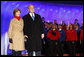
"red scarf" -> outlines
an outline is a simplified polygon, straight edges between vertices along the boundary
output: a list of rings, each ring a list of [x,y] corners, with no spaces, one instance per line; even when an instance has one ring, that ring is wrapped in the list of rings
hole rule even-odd
[[[19,20],[18,21],[22,18],[19,16],[20,17],[15,16],[13,17]]]

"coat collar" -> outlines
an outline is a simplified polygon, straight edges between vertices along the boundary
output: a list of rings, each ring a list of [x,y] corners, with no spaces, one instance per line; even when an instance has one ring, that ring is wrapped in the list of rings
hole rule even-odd
[[[32,21],[33,21],[31,16],[30,15],[29,13],[27,14]],[[36,21],[36,13],[34,13],[35,17],[35,20],[34,21]]]
[[[29,13],[27,15],[31,17]],[[33,14],[36,16],[36,13]]]

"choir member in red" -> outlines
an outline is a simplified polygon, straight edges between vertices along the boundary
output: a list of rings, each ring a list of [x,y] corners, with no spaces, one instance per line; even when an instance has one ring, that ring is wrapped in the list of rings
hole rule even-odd
[[[80,35],[80,45],[83,40],[83,28],[81,28]]]
[[[70,26],[66,25],[66,31],[65,29],[66,39],[66,53],[70,53],[68,52],[69,50],[68,39],[70,39],[69,36],[69,30],[70,32],[69,27]]]
[[[50,40],[49,48],[50,50],[50,55],[48,56],[56,56],[56,55],[58,51],[58,55],[60,51],[59,52],[59,47],[58,40],[60,37],[60,33],[58,29],[57,30],[57,26],[58,25],[54,24],[52,25],[52,29],[48,31],[50,32],[47,33],[47,38],[51,39]]]
[[[80,46],[81,54],[79,55],[83,56],[83,22],[82,25],[80,33]]]
[[[77,52],[75,53],[80,53],[80,32],[79,25],[74,25],[75,27],[75,31],[76,29],[78,39],[76,43],[76,45],[77,49],[76,47]]]
[[[69,25],[69,30],[66,31],[66,40],[69,46],[70,56],[75,56],[76,54],[76,43],[78,39],[77,37],[77,33],[75,29],[74,29],[72,24]]]
[[[82,25],[80,33],[80,45],[82,40],[83,42],[83,22]]]

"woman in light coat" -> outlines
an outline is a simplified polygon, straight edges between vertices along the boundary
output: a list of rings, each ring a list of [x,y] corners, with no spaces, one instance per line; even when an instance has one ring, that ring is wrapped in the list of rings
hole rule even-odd
[[[21,12],[20,9],[14,9],[13,15],[14,13],[14,18],[11,20],[8,33],[9,41],[10,42],[9,45],[9,49],[12,49],[12,55],[17,56],[21,56],[21,50],[22,52],[25,48],[24,43],[24,37],[23,28],[24,24],[23,19],[22,20],[20,16]]]

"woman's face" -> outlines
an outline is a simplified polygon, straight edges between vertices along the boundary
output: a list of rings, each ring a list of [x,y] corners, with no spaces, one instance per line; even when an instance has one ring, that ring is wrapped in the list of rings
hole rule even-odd
[[[80,27],[77,25],[76,28],[77,29]]]
[[[54,23],[52,26],[52,29],[55,29],[56,27],[56,25]]]
[[[18,16],[19,17],[21,13],[19,12],[21,11],[17,11],[15,14],[15,16]]]
[[[50,26],[51,25],[47,24],[47,28],[50,28]]]
[[[76,28],[76,25],[74,25],[74,28]]]
[[[64,20],[62,23],[65,24]]]
[[[69,26],[66,26],[66,30],[69,30]]]
[[[45,23],[45,27],[49,26],[47,25],[49,24]]]
[[[57,26],[60,28],[58,29],[62,29],[62,26],[61,25]]]
[[[57,25],[55,27],[57,30]]]
[[[69,25],[70,29],[72,29],[72,25],[71,24]]]
[[[54,20],[54,23],[56,23],[56,20]]]
[[[83,27],[83,23],[82,21],[82,25]]]

